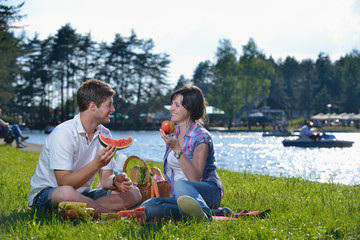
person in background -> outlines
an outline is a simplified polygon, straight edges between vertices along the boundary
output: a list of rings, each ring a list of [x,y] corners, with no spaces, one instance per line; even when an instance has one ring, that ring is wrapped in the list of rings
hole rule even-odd
[[[163,159],[164,165],[164,173],[168,181],[172,187],[170,198],[153,198],[146,201],[141,205],[145,207],[146,215],[148,220],[159,218],[180,218],[211,219],[211,210],[219,208],[221,200],[224,195],[224,189],[220,179],[216,171],[216,162],[213,143],[210,133],[203,126],[205,120],[207,120],[206,109],[206,101],[201,90],[197,86],[188,85],[175,91],[171,97],[171,120],[177,123],[174,134],[170,135],[166,135],[164,131],[160,129],[160,134],[166,145],[166,151]]]
[[[16,147],[19,148],[23,148],[27,146],[24,143],[23,145],[23,141],[27,140],[29,137],[23,135],[21,130],[18,125],[19,124],[13,124],[11,125],[7,122],[0,118],[0,128],[7,143],[11,143],[15,138],[16,142]],[[0,115],[2,115],[2,110],[0,107]]]
[[[116,165],[114,158],[117,148],[111,145],[105,148],[99,143],[98,134],[112,138],[111,132],[102,125],[110,122],[110,116],[115,110],[113,104],[113,96],[115,92],[112,88],[102,81],[92,79],[83,82],[77,92],[77,102],[80,113],[73,118],[57,126],[47,138],[40,155],[38,164],[30,183],[31,187],[28,197],[28,205],[35,208],[41,208],[52,210],[56,208],[61,201],[86,202],[88,207],[93,208],[97,211],[95,217],[99,217],[100,213],[113,213],[133,207],[141,201],[141,195],[139,189],[133,185],[130,179],[124,174],[114,175],[113,169]],[[100,182],[103,189],[90,189],[97,173],[99,176]]]
[[[314,132],[310,129],[313,127],[313,123],[311,121],[307,121],[307,123],[301,128],[300,133],[300,137],[305,138],[309,138],[314,140],[318,140],[320,137],[320,135],[318,134],[314,134]]]

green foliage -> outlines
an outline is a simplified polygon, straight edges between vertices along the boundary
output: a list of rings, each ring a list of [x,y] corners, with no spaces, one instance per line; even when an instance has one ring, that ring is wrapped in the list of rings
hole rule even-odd
[[[16,74],[20,73],[20,66],[17,62],[17,58],[21,57],[23,53],[21,49],[21,38],[16,38],[11,29],[15,27],[12,25],[14,21],[21,18],[19,15],[19,10],[23,4],[16,6],[7,6],[3,4],[0,4],[0,106],[5,106],[10,103],[14,95],[15,87],[14,89],[13,84],[16,80]]]
[[[242,95],[243,100],[245,104],[251,103],[257,105],[258,101],[261,96],[267,97],[269,93],[270,82],[269,77],[274,71],[273,67],[271,63],[265,59],[265,55],[262,53],[260,51],[252,38],[250,38],[247,44],[243,46],[243,54],[240,58],[239,62],[240,68],[240,82],[241,90],[239,94]]]
[[[139,170],[140,176],[138,183],[145,183],[146,177],[146,170],[145,166],[140,166]]]
[[[352,53],[346,56],[344,60],[344,64],[341,78],[343,89],[342,96],[341,94],[342,100],[345,104],[344,107],[344,111],[349,112],[354,111],[356,108],[355,112],[360,108],[360,104],[358,100],[360,97],[360,55],[359,51],[353,51]]]
[[[239,93],[241,90],[241,85],[239,81],[239,74],[238,67],[236,59],[236,49],[233,48],[230,41],[225,39],[226,40],[221,41],[216,53],[217,61],[213,68],[214,77],[215,77],[214,83],[210,90],[208,97],[209,103],[224,111],[226,116],[232,120],[235,116],[244,103],[242,97]]]
[[[17,37],[11,31],[14,27],[13,23],[22,17],[18,15],[23,4],[11,7],[0,3],[0,106],[13,114],[19,114],[28,119],[30,127],[43,128],[47,123],[70,119],[76,110],[76,90],[85,79],[96,78],[109,83],[117,92],[113,102],[118,113],[109,126],[115,128],[144,127],[146,120],[141,126],[141,115],[161,111],[167,102],[170,88],[167,77],[170,57],[167,53],[154,53],[155,43],[150,39],[142,39],[137,37],[133,30],[128,38],[116,33],[112,43],[94,42],[90,33],[83,35],[79,34],[67,23],[58,30],[55,35],[42,40],[36,36],[32,39]],[[202,89],[210,104],[224,111],[230,121],[239,114],[242,107],[258,107],[259,100],[268,97],[267,102],[273,108],[286,110],[289,118],[297,116],[308,117],[316,113],[327,112],[326,104],[332,104],[332,111],[337,113],[346,112],[358,112],[360,108],[360,54],[356,49],[333,63],[327,54],[320,53],[315,61],[308,59],[299,61],[289,56],[276,62],[271,57],[267,59],[264,53],[258,49],[254,40],[250,38],[247,44],[242,47],[243,53],[237,60],[237,51],[232,46],[230,40],[225,39],[220,41],[213,64],[208,60],[201,62],[196,66],[191,81],[180,76],[176,89],[190,81]]]
[[[270,82],[268,78],[272,75],[274,70],[272,63],[266,60],[264,55],[259,51],[253,39],[250,39],[247,45],[243,46],[243,54],[237,62],[236,57],[236,51],[232,46],[230,40],[225,40],[221,41],[216,54],[217,60],[213,68],[214,79],[214,83],[208,96],[210,103],[224,111],[226,116],[230,119],[230,125],[231,127],[231,122],[241,108],[249,104],[256,105],[258,102],[261,96],[268,96],[269,92]]]
[[[27,195],[30,189],[30,180],[35,170],[39,154],[15,149],[9,146],[0,145],[0,166],[2,170],[0,174],[0,235],[0,239],[27,239],[31,238],[40,239],[358,239],[360,235],[359,223],[360,219],[360,188],[356,186],[349,186],[330,183],[322,184],[306,181],[300,178],[286,177],[277,177],[255,174],[246,171],[239,173],[222,170],[218,171],[225,187],[225,194],[221,206],[226,206],[238,212],[245,209],[249,211],[271,209],[271,213],[266,219],[249,218],[230,221],[196,222],[188,222],[139,225],[131,221],[124,220],[92,223],[80,223],[76,225],[69,221],[63,221],[57,214],[27,209]],[[153,166],[162,167],[162,163],[147,161],[149,167]]]

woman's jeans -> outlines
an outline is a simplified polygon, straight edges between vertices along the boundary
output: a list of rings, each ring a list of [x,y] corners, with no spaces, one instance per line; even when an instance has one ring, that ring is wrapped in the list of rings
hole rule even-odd
[[[221,192],[215,183],[203,182],[196,182],[184,180],[180,180],[174,184],[174,196],[169,198],[153,198],[146,201],[141,205],[145,207],[147,219],[151,220],[157,218],[172,218],[176,219],[181,218],[186,216],[179,208],[177,204],[177,199],[181,196],[186,195],[191,197],[195,199],[200,205],[204,213],[209,217],[211,216],[211,209],[219,208],[221,201]]]

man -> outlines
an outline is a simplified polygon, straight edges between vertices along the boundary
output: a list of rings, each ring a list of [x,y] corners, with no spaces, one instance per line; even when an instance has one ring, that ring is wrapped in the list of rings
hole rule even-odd
[[[141,202],[141,195],[139,189],[133,186],[130,179],[125,174],[113,175],[113,169],[116,164],[113,158],[116,152],[116,147],[111,145],[105,148],[102,147],[98,139],[98,135],[101,134],[107,137],[111,137],[110,131],[102,125],[110,122],[110,116],[115,110],[113,104],[113,95],[116,93],[106,83],[92,79],[83,83],[78,90],[77,95],[77,101],[80,113],[73,118],[57,126],[48,137],[43,147],[35,173],[31,180],[31,189],[28,198],[28,202],[29,206],[39,208],[54,209],[59,203],[64,201],[85,202],[89,208],[94,208],[97,212],[96,217],[101,213],[111,213],[130,208]],[[91,189],[91,186],[98,172],[101,184],[104,189]]]
[[[300,137],[303,138],[310,138],[314,140],[316,140],[320,138],[319,134],[315,135],[311,129],[313,125],[313,124],[311,121],[307,121],[306,125],[303,126],[300,131]]]

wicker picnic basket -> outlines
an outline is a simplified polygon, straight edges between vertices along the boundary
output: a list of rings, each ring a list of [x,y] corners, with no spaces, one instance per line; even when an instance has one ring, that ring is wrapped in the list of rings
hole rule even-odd
[[[137,156],[129,156],[124,163],[123,170],[126,173],[128,163],[132,160],[136,160],[140,162],[144,166],[146,171],[145,176],[145,182],[143,183],[138,183],[137,186],[139,188],[141,195],[142,193],[142,198],[141,203],[151,198],[156,197],[170,197],[171,187],[167,180],[156,182],[152,182],[152,179],[149,172],[149,169],[145,161]]]
[[[123,172],[127,173],[126,172],[127,166],[130,161],[135,160],[139,161],[145,167],[146,171],[145,182],[143,183],[138,183],[137,186],[139,189],[142,196],[142,198],[141,203],[145,201],[150,198],[151,198],[151,184],[152,186],[151,178],[149,172],[149,170],[144,160],[136,156],[129,156],[124,163],[123,168]]]
[[[165,181],[155,182],[153,183],[151,189],[151,198],[154,197],[170,197],[171,189],[171,187],[167,180],[163,180]]]

